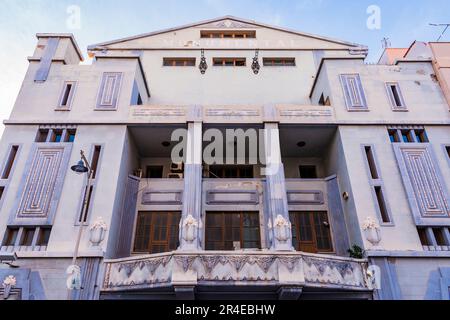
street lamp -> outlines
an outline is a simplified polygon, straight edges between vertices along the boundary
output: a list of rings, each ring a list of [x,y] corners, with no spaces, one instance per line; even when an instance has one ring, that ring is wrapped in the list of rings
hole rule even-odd
[[[74,164],[71,168],[72,171],[79,175],[87,173],[88,174],[85,192],[84,192],[82,212],[80,222],[78,235],[76,245],[74,251],[72,263],[67,269],[66,273],[69,275],[67,280],[68,294],[68,300],[70,300],[72,290],[81,290],[81,269],[76,263],[78,256],[81,239],[87,215],[88,207],[87,209],[90,187],[91,189],[91,183],[93,172],[92,168],[82,149],[80,152],[81,158],[75,166]]]

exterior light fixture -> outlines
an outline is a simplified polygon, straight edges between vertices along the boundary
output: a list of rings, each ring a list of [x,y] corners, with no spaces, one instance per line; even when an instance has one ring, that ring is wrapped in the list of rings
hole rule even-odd
[[[348,192],[344,192],[343,194],[343,198],[345,201],[349,200],[350,196]]]
[[[306,142],[305,141],[301,141],[297,143],[297,146],[300,148],[302,148],[306,146]]]
[[[82,214],[81,216],[77,240],[73,255],[72,264],[68,267],[66,272],[68,276],[66,284],[67,284],[68,294],[68,300],[70,300],[72,291],[81,289],[81,271],[80,267],[76,264],[79,253],[80,244],[84,227],[88,210],[88,196],[92,183],[93,170],[82,149],[80,152],[81,158],[79,162],[75,165],[71,167],[71,170],[80,175],[83,174],[87,174],[86,192],[84,193],[83,200]]]
[[[204,53],[204,49],[202,49],[201,52],[201,59],[199,65],[199,67],[201,74],[205,74],[208,67],[206,59]]]
[[[251,67],[255,75],[259,74],[260,69],[259,58],[259,50],[256,50],[255,53],[255,57],[253,58],[253,62]]]
[[[172,144],[168,141],[163,141],[162,144],[163,147],[168,147]]]
[[[83,161],[84,160],[80,160],[77,164],[71,167],[71,170],[78,174],[80,174],[87,173],[89,170],[85,165]]]

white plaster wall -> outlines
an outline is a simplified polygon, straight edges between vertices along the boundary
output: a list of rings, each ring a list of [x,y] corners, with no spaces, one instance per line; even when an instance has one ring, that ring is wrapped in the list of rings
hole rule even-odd
[[[439,276],[438,268],[450,268],[450,258],[400,258],[395,260],[395,267],[402,296],[402,299],[409,300],[440,299]]]
[[[450,123],[450,116],[445,98],[438,83],[433,80],[431,76],[434,72],[432,64],[427,62],[415,63],[402,63],[397,66],[373,65],[366,65],[360,60],[332,60],[324,62],[324,68],[329,78],[319,79],[328,83],[319,83],[316,89],[313,102],[327,86],[331,87],[331,102],[336,114],[336,119],[340,122],[358,122],[366,124],[370,123],[423,124],[427,123],[446,124]],[[348,112],[345,103],[344,95],[339,75],[348,73],[352,74],[359,73],[369,108],[369,112]],[[393,112],[385,87],[385,82],[398,82],[400,87],[409,112]]]
[[[389,139],[386,126],[341,126],[340,131],[342,139],[344,153],[347,160],[348,174],[352,189],[350,196],[354,199],[356,216],[361,227],[367,217],[373,218],[381,224],[377,216],[376,209],[377,203],[372,195],[366,158],[361,146],[365,144],[373,145],[375,155],[379,165],[378,170],[383,180],[385,188],[384,196],[390,208],[394,226],[381,226],[382,239],[380,246],[386,250],[423,250],[416,228],[404,188],[392,145]],[[370,249],[371,245],[362,233],[365,248]]]

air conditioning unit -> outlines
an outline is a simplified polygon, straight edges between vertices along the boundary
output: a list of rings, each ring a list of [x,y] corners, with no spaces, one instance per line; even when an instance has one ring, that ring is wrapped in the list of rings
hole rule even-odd
[[[171,172],[174,173],[181,173],[183,170],[183,164],[181,163],[172,163],[171,166]]]
[[[183,179],[183,174],[181,173],[169,173],[168,176],[169,179]]]

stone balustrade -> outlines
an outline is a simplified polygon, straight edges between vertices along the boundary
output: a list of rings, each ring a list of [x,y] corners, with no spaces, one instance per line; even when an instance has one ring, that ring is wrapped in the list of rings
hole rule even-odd
[[[358,291],[366,291],[371,289],[367,275],[367,261],[333,256],[318,255],[295,252],[251,251],[217,252],[213,251],[183,252],[176,251],[171,253],[134,257],[116,260],[105,260],[105,272],[102,288],[102,292],[117,292],[133,290],[144,290],[165,287],[208,285],[212,284],[224,286],[243,285],[262,286],[266,285],[323,288]]]

